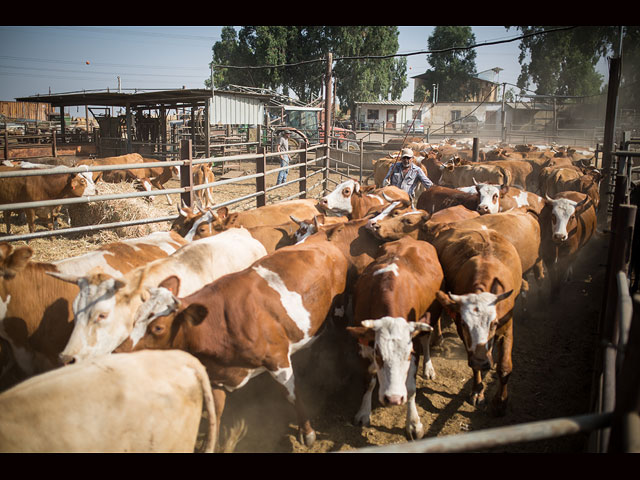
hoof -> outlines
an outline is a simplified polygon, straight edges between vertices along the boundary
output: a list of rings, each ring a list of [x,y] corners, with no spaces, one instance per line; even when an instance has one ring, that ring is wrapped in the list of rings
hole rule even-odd
[[[423,426],[422,424],[420,424],[416,425],[408,426],[406,430],[406,434],[408,439],[412,441],[414,440],[418,440],[422,439],[424,435],[424,431]]]
[[[485,398],[483,393],[473,393],[470,398],[470,402],[473,406],[477,407],[481,407],[485,405]]]
[[[358,425],[366,427],[370,426],[370,415],[368,414],[363,414],[359,413],[355,415],[354,421],[355,425]]]
[[[301,431],[299,431],[298,439],[300,443],[304,445],[309,448],[310,447],[314,444],[316,439],[316,435],[315,431],[312,430],[312,431],[306,434],[305,434]]]
[[[424,368],[423,375],[426,379],[430,380],[434,380],[436,377],[436,373],[432,363],[430,362],[429,362],[424,364]]]

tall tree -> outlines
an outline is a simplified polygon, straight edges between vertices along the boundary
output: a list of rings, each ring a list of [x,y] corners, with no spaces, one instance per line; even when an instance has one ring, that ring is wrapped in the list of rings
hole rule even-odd
[[[234,27],[224,27],[221,40],[213,46],[213,64],[217,65],[214,75],[216,87],[233,84],[274,89],[281,88],[286,95],[291,90],[301,100],[307,102],[322,95],[326,68],[325,58],[328,52],[333,53],[333,58],[394,55],[398,49],[398,28],[393,26],[243,26],[236,35]],[[406,74],[406,59],[385,58],[381,59],[353,59],[336,61],[333,69],[336,85],[336,95],[341,105],[355,112],[355,101],[387,99],[398,99],[407,85]],[[224,68],[223,66],[255,66],[274,65],[274,68],[248,69]]]
[[[476,43],[475,37],[470,26],[436,26],[428,41],[428,49],[432,51],[445,50],[455,47],[459,47],[459,49],[428,54],[428,60],[431,67],[426,73],[429,77],[429,83],[438,84],[438,101],[462,101],[469,93],[473,93],[469,80],[476,72],[475,58],[476,54],[475,50],[466,48]]]
[[[535,92],[539,94],[582,96],[599,94],[602,85],[603,77],[596,69],[597,63],[608,47],[605,32],[609,27],[592,26],[594,27],[582,27],[530,36],[521,40],[519,60],[521,67],[521,73],[518,79],[518,87],[529,90],[535,84]],[[523,26],[511,27],[506,29],[514,28],[520,30],[524,35],[559,28],[551,26]]]

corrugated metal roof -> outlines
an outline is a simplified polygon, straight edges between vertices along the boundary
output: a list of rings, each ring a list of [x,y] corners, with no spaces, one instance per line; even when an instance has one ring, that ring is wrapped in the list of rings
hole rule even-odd
[[[384,101],[359,102],[355,102],[357,106],[358,105],[363,105],[361,104],[370,105],[379,105],[402,106],[413,106],[415,102],[403,101],[384,100]]]

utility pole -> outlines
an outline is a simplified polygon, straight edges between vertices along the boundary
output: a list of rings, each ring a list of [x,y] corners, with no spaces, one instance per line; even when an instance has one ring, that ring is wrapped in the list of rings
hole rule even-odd
[[[332,125],[332,113],[331,109],[332,105],[332,54],[330,51],[327,55],[327,66],[325,82],[325,125],[324,131],[325,143],[329,144],[330,133],[330,129]]]

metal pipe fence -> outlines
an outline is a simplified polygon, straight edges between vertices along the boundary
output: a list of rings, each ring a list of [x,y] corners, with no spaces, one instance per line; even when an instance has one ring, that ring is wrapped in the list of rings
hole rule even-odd
[[[239,203],[262,196],[268,193],[291,184],[305,182],[309,179],[327,171],[328,155],[318,155],[313,159],[308,159],[308,153],[328,149],[327,145],[319,145],[289,152],[293,155],[298,153],[304,156],[305,161],[284,167],[273,168],[262,172],[197,185],[193,184],[193,177],[181,178],[181,187],[179,188],[139,192],[129,192],[120,194],[96,195],[0,205],[0,211],[10,211],[28,208],[51,207],[62,205],[81,204],[131,198],[148,197],[171,194],[184,194],[214,187],[243,182],[249,180],[256,180],[256,192],[216,204],[210,208],[214,209]],[[67,173],[78,173],[172,166],[185,167],[214,162],[217,164],[229,162],[250,161],[257,162],[262,161],[266,163],[266,159],[279,157],[280,153],[271,152],[259,154],[247,154],[218,157],[151,162],[145,163],[99,166],[61,167],[0,172],[0,178],[6,178]],[[13,241],[65,235],[144,224],[177,220],[178,215],[121,222],[68,228],[5,236],[0,237],[1,241]],[[258,179],[262,179],[286,169],[304,166],[315,166],[316,170],[296,179],[261,190],[258,186]],[[305,196],[320,185],[327,189],[327,181],[324,179],[308,188],[301,189],[298,193],[288,196],[284,200]]]

